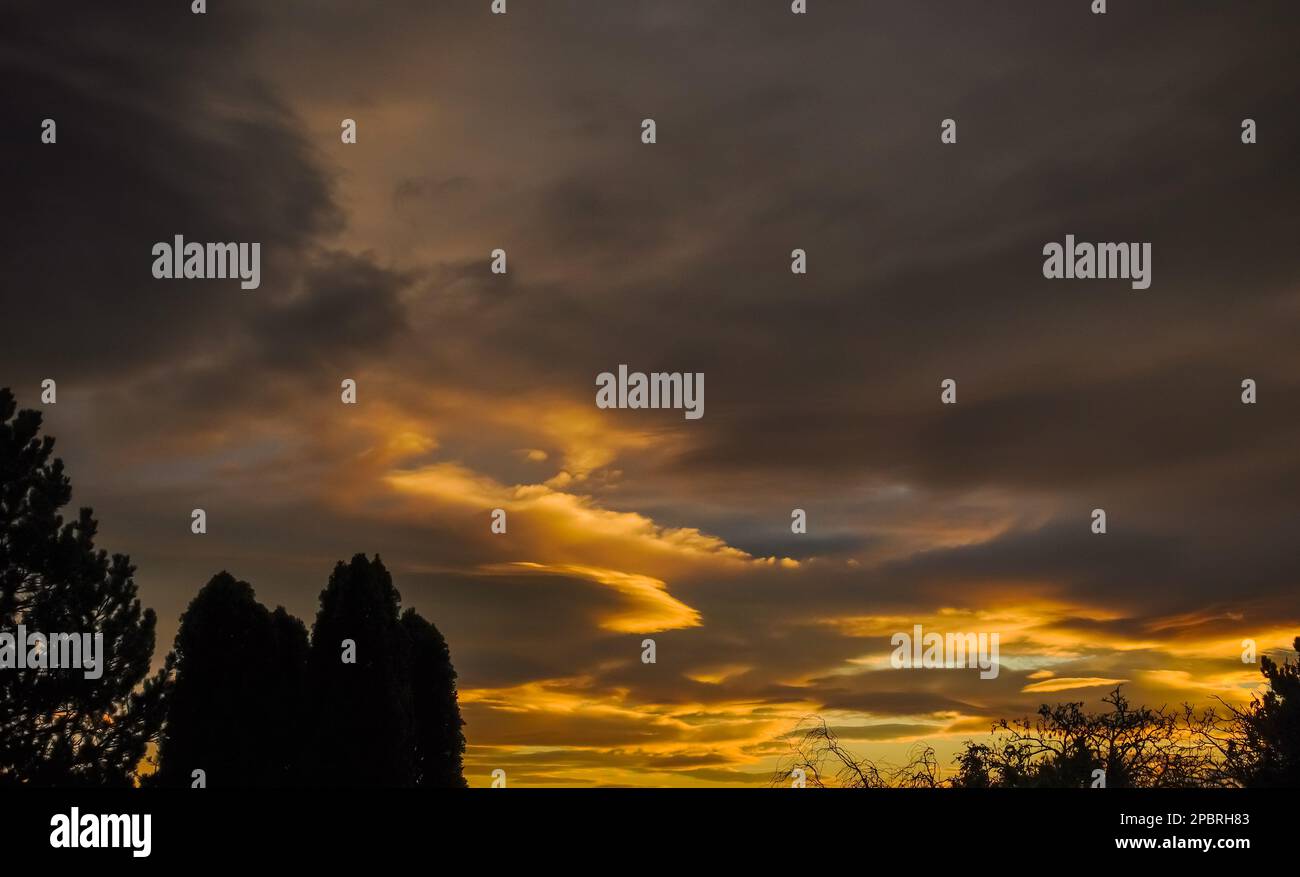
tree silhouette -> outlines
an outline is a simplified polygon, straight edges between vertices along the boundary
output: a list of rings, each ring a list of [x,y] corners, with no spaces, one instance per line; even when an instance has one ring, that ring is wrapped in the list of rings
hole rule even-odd
[[[1222,746],[1229,774],[1241,785],[1259,787],[1300,787],[1300,661],[1285,661],[1280,665],[1267,656],[1261,656],[1261,672],[1270,685],[1268,691],[1253,696],[1251,703],[1243,707],[1227,706],[1230,713],[1230,736]],[[1300,653],[1300,636],[1293,641],[1294,649]]]
[[[0,783],[44,785],[129,785],[161,721],[161,687],[155,680],[136,690],[148,673],[154,646],[155,614],[140,607],[129,558],[94,548],[97,525],[90,508],[82,508],[76,520],[65,523],[58,511],[71,500],[71,488],[60,459],[51,459],[55,440],[39,436],[42,415],[32,410],[17,411],[14,395],[6,388],[0,389],[0,630],[13,634],[21,623],[28,632],[103,634],[102,677],[87,680],[82,669],[9,669],[0,674]]]
[[[456,693],[456,676],[446,642],[436,627],[410,608],[399,617],[400,596],[380,558],[356,554],[348,564],[338,563],[321,597],[308,660],[311,735],[305,760],[307,784],[332,787],[464,787],[462,761],[465,744]]]
[[[281,756],[276,766],[277,774],[275,785],[300,785],[303,780],[305,745],[308,716],[308,675],[307,671],[310,648],[307,631],[304,623],[279,606],[270,614],[275,652],[270,668],[275,675],[274,687],[280,696],[279,721],[274,723],[273,728],[268,734],[268,742]]]
[[[255,599],[253,587],[223,571],[202,588],[184,612],[167,667],[172,679],[166,696],[167,721],[159,752],[159,769],[152,782],[164,786],[191,786],[194,769],[203,770],[206,784],[217,787],[255,787],[289,785],[297,781],[308,647],[305,625],[279,608],[273,613]]]
[[[168,656],[167,719],[159,749],[159,769],[149,782],[163,786],[190,786],[194,769],[203,769],[207,785],[234,787],[305,785],[320,787],[465,787],[461,765],[465,742],[457,703],[456,676],[445,640],[435,626],[410,609],[398,617],[399,596],[383,563],[357,554],[348,565],[338,563],[325,590],[310,646],[303,623],[278,607],[273,613],[257,602],[251,586],[222,571],[199,592],[182,617],[173,652]],[[344,640],[355,657],[355,663],[344,660]]]
[[[309,659],[310,701],[313,712],[307,782],[313,785],[351,787],[415,785],[415,719],[411,683],[410,643],[397,617],[400,597],[378,555],[372,563],[364,554],[356,554],[349,564],[338,563],[320,597],[320,607],[313,630]],[[344,640],[354,645],[355,663],[344,663]]]
[[[413,609],[408,609],[401,615],[401,624],[411,643],[411,679],[415,721],[414,737],[415,785],[423,787],[466,787],[462,765],[465,746],[462,720],[457,702],[456,675],[445,639],[435,626],[423,618]]]

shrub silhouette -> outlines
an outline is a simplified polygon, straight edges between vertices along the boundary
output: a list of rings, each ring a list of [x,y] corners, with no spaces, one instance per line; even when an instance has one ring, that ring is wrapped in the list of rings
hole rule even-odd
[[[1220,725],[1212,709],[1198,713],[1187,704],[1177,711],[1131,706],[1118,686],[1103,700],[1111,709],[1097,713],[1086,712],[1080,702],[1039,707],[1037,720],[1001,721],[994,725],[992,738],[986,743],[967,742],[957,757],[958,770],[950,785],[957,787],[1088,787],[1101,780],[1106,787],[1195,787],[1223,785],[1221,758],[1208,736]]]
[[[991,738],[984,742],[967,741],[955,758],[956,770],[950,778],[941,779],[932,746],[914,746],[905,765],[895,766],[858,757],[841,744],[835,732],[817,717],[806,718],[788,735],[791,753],[778,764],[771,784],[786,785],[797,769],[809,786],[854,788],[917,787],[991,788],[1086,787],[1094,784],[1102,770],[1106,787],[1164,788],[1183,787],[1300,786],[1300,660],[1278,662],[1263,656],[1260,671],[1270,686],[1244,706],[1225,705],[1226,714],[1185,704],[1176,710],[1132,707],[1118,686],[1103,700],[1111,709],[1096,713],[1085,711],[1081,702],[1039,706],[1036,720],[1001,720],[993,725]],[[1293,644],[1300,653],[1299,636]]]

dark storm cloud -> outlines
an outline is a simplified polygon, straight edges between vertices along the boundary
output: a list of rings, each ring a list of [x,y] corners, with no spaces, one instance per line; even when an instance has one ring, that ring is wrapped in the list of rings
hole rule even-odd
[[[262,340],[261,362],[282,371],[313,370],[326,367],[339,369],[360,364],[367,356],[382,356],[404,328],[404,312],[398,297],[404,279],[362,257],[335,252],[324,254],[304,271],[303,293],[265,314],[255,329]]]
[[[166,367],[171,376],[158,387],[163,395],[216,400],[203,369],[185,374],[190,360],[223,369],[232,384],[250,376],[229,374],[250,354],[262,364],[292,371],[382,348],[401,324],[395,279],[359,258],[318,252],[321,242],[343,226],[329,181],[292,112],[239,63],[255,19],[234,9],[207,16],[191,15],[186,4],[78,7],[23,7],[8,16],[2,60],[6,80],[24,83],[13,91],[4,135],[8,162],[16,175],[3,230],[9,265],[0,305],[12,332],[4,382],[23,386],[54,375],[68,391],[90,383],[124,382]],[[243,292],[234,281],[162,281],[151,275],[151,245],[180,234],[188,241],[257,241],[262,245],[262,283],[258,292]],[[42,145],[37,135],[46,116],[58,123],[58,145]],[[278,303],[268,315],[263,297]]]

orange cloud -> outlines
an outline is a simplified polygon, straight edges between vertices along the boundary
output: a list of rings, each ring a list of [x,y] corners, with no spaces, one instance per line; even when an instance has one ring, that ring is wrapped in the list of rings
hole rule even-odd
[[[1101,686],[1114,686],[1130,681],[1125,679],[1094,677],[1057,677],[1034,683],[1025,686],[1021,689],[1022,693],[1033,693],[1055,692]]]
[[[669,595],[664,581],[647,576],[573,564],[544,564],[532,562],[516,562],[488,567],[489,570],[508,572],[529,572],[579,577],[610,587],[628,600],[628,608],[601,618],[602,629],[622,633],[647,633],[700,626],[700,612]]]

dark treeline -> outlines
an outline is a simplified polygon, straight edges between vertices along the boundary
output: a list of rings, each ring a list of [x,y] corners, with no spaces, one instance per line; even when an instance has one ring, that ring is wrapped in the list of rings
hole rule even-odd
[[[164,786],[191,786],[198,780],[193,771],[202,770],[204,783],[227,786],[464,786],[461,765],[464,743],[456,697],[456,677],[445,640],[435,627],[410,608],[399,615],[400,597],[381,561],[358,554],[348,564],[338,563],[320,599],[320,606],[310,639],[303,623],[280,608],[271,611],[257,601],[252,587],[223,571],[204,586],[183,615],[174,648],[163,671],[167,681],[162,698],[167,717],[158,749],[158,771],[146,782]]]
[[[132,785],[231,787],[464,787],[462,760],[465,745],[449,648],[438,629],[412,609],[400,610],[400,596],[381,560],[360,554],[336,566],[323,592],[310,637],[304,623],[279,607],[272,611],[257,601],[253,587],[223,571],[202,587],[182,616],[173,648],[159,673],[148,675],[155,645],[155,613],[140,606],[129,558],[95,549],[96,523],[89,508],[67,523],[58,512],[71,500],[71,487],[60,460],[52,458],[54,439],[39,435],[40,413],[17,409],[12,392],[0,388],[0,632],[102,633],[104,658],[96,679],[79,669],[24,668],[0,671],[0,785],[26,784],[47,786]]]

